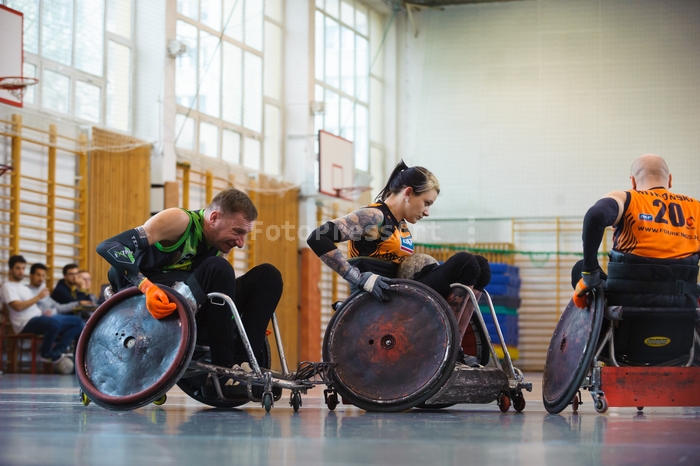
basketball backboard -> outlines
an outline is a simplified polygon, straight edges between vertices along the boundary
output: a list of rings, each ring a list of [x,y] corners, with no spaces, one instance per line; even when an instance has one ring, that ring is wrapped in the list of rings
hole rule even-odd
[[[353,144],[352,142],[323,130],[319,130],[319,190],[321,193],[350,200],[352,200],[351,191],[354,185],[354,159]]]
[[[0,77],[19,77],[23,76],[23,14],[17,11],[0,4]],[[0,89],[0,102],[19,107],[22,107],[22,100],[12,93],[4,89]]]

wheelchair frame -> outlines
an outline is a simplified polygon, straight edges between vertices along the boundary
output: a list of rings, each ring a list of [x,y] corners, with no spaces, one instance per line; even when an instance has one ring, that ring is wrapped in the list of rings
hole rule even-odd
[[[301,394],[306,394],[309,389],[320,384],[325,384],[330,387],[326,392],[332,389],[332,364],[320,362],[316,363],[308,362],[301,362],[298,367],[298,371],[294,373],[289,372],[276,313],[272,315],[272,326],[282,370],[282,374],[269,370],[263,371],[253,353],[251,344],[239,313],[235,304],[231,298],[223,293],[214,292],[208,294],[207,298],[211,304],[219,306],[227,306],[230,310],[249,358],[252,372],[247,372],[242,369],[227,368],[199,361],[190,360],[187,371],[184,376],[190,377],[206,371],[210,374],[218,397],[222,401],[229,400],[223,393],[218,376],[228,376],[239,382],[246,384],[248,399],[252,401],[260,402],[268,413],[276,400],[273,394],[273,387],[291,390],[289,405],[296,411],[302,406]],[[192,310],[196,310],[196,305],[189,289],[183,284],[172,287],[186,298]],[[254,395],[252,389],[255,384],[263,387],[263,395],[259,399]],[[328,403],[328,392],[326,398],[329,409],[333,410],[337,404],[337,396],[333,405],[333,397]]]
[[[279,374],[269,371],[262,371],[257,362],[235,303],[228,296],[221,293],[209,293],[208,298],[212,304],[229,306],[251,362],[252,373],[195,361],[190,362],[189,368],[195,370],[204,370],[213,375],[225,375],[247,384],[248,397],[252,401],[260,401],[268,413],[274,404],[272,386],[291,390],[290,404],[296,411],[302,405],[301,396],[316,385],[324,384],[328,387],[324,392],[324,400],[330,410],[334,410],[338,403],[338,395],[335,389],[332,373],[334,363],[322,362],[318,363],[304,362],[300,363],[297,373],[289,373],[276,315],[272,314],[272,325],[283,373]],[[497,355],[478,305],[478,301],[472,289],[456,282],[450,287],[463,287],[474,304],[474,314],[485,336],[490,356],[490,364],[507,375],[508,383],[507,389],[497,384],[491,387],[481,387],[486,391],[495,389],[498,393],[496,400],[500,410],[505,413],[511,405],[519,412],[525,408],[526,403],[521,390],[532,391],[532,383],[525,382],[523,373],[513,365],[506,343],[499,325],[494,305],[488,292],[484,291],[504,355],[505,370]],[[430,408],[430,401],[435,401],[439,405],[441,396],[460,383],[458,377],[449,379],[434,396],[424,404]],[[252,384],[262,384],[264,388],[262,400],[255,398],[252,392]],[[493,401],[488,396],[462,399],[459,403],[487,402]],[[222,392],[218,377],[212,377],[217,394],[222,399],[226,399]],[[465,368],[467,372],[480,369]]]
[[[486,298],[504,356],[502,365],[495,350],[484,320],[479,308],[478,301],[472,289],[460,283],[452,283],[451,288],[459,287],[467,291],[469,298],[474,305],[473,320],[475,316],[485,336],[490,357],[488,363],[506,374],[508,382],[507,389],[494,380],[490,387],[483,387],[485,392],[490,389],[498,391],[496,400],[500,410],[505,413],[511,405],[519,412],[525,408],[526,403],[521,390],[532,391],[532,382],[525,382],[523,373],[513,365],[497,316],[492,300],[488,292],[484,289],[483,294]],[[444,393],[459,386],[460,382],[459,376],[451,378],[431,399],[425,402],[426,406],[433,404],[439,404]],[[482,396],[469,393],[463,393],[464,397],[463,401],[455,401],[459,403],[487,403],[494,399],[486,394]],[[461,372],[468,373],[474,371],[482,370],[482,368],[464,368],[459,371],[455,370],[456,373]]]

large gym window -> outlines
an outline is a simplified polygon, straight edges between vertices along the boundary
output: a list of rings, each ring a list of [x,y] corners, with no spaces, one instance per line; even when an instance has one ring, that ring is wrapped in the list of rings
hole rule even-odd
[[[6,0],[6,6],[24,13],[24,76],[40,78],[39,85],[29,88],[24,98],[24,106],[31,108],[40,108],[51,113],[128,132],[131,128],[131,112],[133,44],[133,0]]]
[[[370,172],[374,164],[371,158],[383,156],[382,126],[383,116],[383,54],[382,49],[383,17],[358,0],[316,0],[315,23],[315,95],[314,100],[325,104],[323,113],[317,113],[315,117],[315,130],[325,130],[354,142],[355,169]]]
[[[186,52],[176,58],[176,96],[177,102],[176,143],[177,149],[224,160],[254,171],[274,175],[282,175],[282,151],[281,142],[282,120],[282,47],[283,13],[282,0],[178,0],[177,5],[177,40],[186,45]]]

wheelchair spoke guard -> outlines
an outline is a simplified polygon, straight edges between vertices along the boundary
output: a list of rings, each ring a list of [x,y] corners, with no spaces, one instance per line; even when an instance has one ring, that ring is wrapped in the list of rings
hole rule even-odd
[[[604,298],[601,290],[597,287],[595,294],[595,298],[586,309],[577,308],[571,300],[567,306],[556,327],[549,346],[543,376],[543,402],[548,412],[555,414],[566,408],[578,391],[591,366],[601,329],[604,311]]]
[[[430,288],[415,281],[397,279],[390,282],[390,290],[386,291],[391,301],[382,303],[366,292],[354,293],[336,314],[329,324],[324,340],[323,351],[324,361],[335,363],[334,376],[338,392],[347,400],[358,407],[372,411],[399,411],[415,407],[429,398],[442,387],[451,374],[459,348],[459,334],[456,321],[451,310],[443,298]]]
[[[105,408],[119,410],[136,409],[162,397],[178,380],[186,369],[195,347],[196,326],[193,314],[187,307],[185,299],[172,289],[159,285],[166,293],[170,301],[177,304],[176,311],[169,316],[160,320],[153,318],[146,308],[144,295],[134,287],[126,289],[116,294],[98,308],[88,321],[81,335],[76,350],[76,372],[80,386],[90,400]]]

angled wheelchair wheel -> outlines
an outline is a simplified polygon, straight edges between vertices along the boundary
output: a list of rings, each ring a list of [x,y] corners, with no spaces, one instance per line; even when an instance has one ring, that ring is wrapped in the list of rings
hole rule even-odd
[[[248,397],[244,397],[224,400],[217,397],[209,396],[204,392],[203,388],[207,382],[208,373],[187,370],[177,383],[178,387],[189,396],[199,402],[212,406],[222,408],[233,408],[247,403],[250,401]],[[205,346],[197,346],[191,360],[208,363],[211,363],[211,353],[209,347]],[[269,342],[266,336],[264,352],[262,359],[259,363],[260,367],[268,369],[271,367],[271,352]]]
[[[602,291],[599,286],[595,291],[595,298],[587,309],[576,308],[572,300],[567,306],[556,327],[549,346],[543,376],[543,402],[546,409],[549,413],[556,414],[565,409],[575,397],[590,369],[600,334],[604,311],[604,297]]]
[[[187,368],[195,347],[196,325],[193,313],[189,310],[186,300],[175,291],[163,285],[159,285],[168,296],[169,300],[177,305],[176,310],[168,317],[157,320],[146,310],[145,297],[136,287],[128,288],[114,295],[97,309],[90,318],[81,334],[76,349],[76,373],[81,390],[91,401],[107,409],[122,410],[136,409],[160,399],[176,383]]]
[[[464,336],[461,343],[461,346],[465,354],[476,357],[478,361],[482,366],[486,366],[489,362],[490,358],[489,339],[475,316],[473,316],[468,325]],[[475,312],[479,312],[477,309]]]
[[[433,290],[415,281],[395,279],[390,281],[389,302],[380,302],[366,292],[358,292],[352,295],[336,313],[327,328],[323,345],[323,361],[335,363],[334,379],[338,393],[354,405],[370,411],[400,411],[417,406],[435,394],[444,384],[451,375],[459,349],[458,343],[459,335],[457,323],[451,310],[443,298]]]

